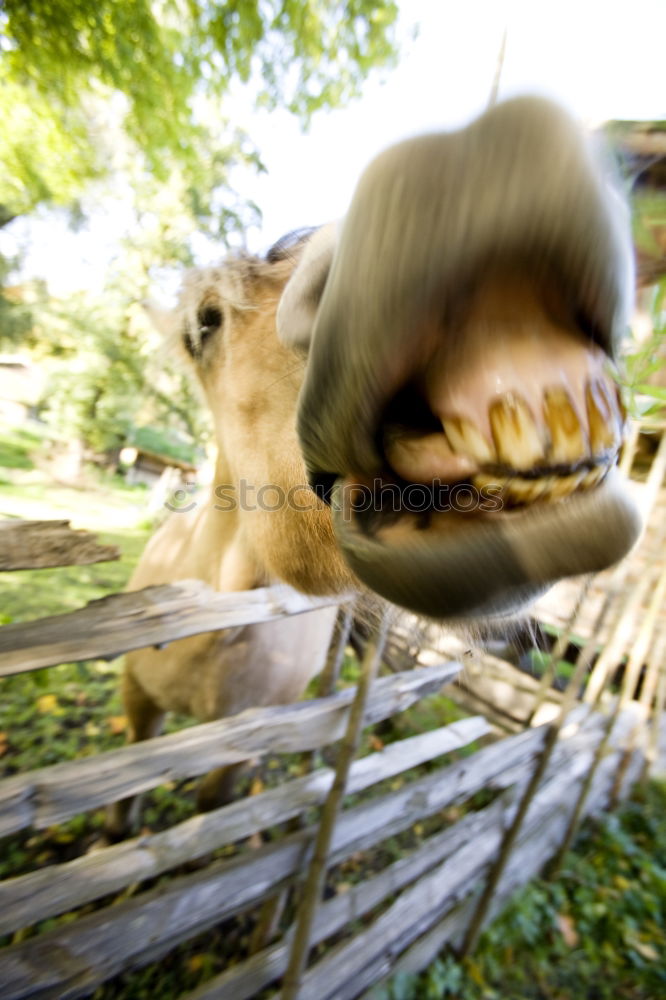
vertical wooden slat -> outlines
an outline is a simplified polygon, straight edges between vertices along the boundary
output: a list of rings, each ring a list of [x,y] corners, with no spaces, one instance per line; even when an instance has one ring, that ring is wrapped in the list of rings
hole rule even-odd
[[[385,615],[379,625],[374,640],[369,643],[366,651],[354,701],[351,709],[346,733],[340,747],[334,782],[323,807],[312,858],[302,896],[288,965],[282,989],[282,1000],[296,1000],[309,953],[311,934],[315,913],[320,901],[327,869],[328,857],[337,818],[346,787],[350,768],[358,748],[367,698],[379,665],[386,637],[388,621]]]

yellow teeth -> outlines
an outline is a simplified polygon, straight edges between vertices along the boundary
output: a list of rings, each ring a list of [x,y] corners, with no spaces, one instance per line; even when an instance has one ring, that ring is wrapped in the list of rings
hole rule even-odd
[[[591,449],[593,456],[600,456],[618,450],[620,443],[620,430],[617,409],[609,397],[608,391],[601,380],[592,380],[586,388],[586,405]]]
[[[544,415],[550,436],[550,446],[548,450],[548,461],[556,465],[578,462],[588,455],[587,439],[575,409],[568,394],[564,389],[547,389],[544,399]]]
[[[387,455],[398,472],[408,479],[398,462],[398,444],[410,458],[411,480],[418,465],[419,482],[432,481],[439,476],[452,483],[456,474],[472,480],[477,488],[492,488],[508,507],[562,499],[577,491],[592,489],[604,478],[621,443],[621,407],[613,383],[601,377],[589,379],[580,400],[563,386],[553,386],[544,391],[540,414],[533,411],[523,396],[512,392],[494,400],[487,411],[490,435],[468,418],[450,416],[442,420],[444,435],[422,433],[387,446]]]
[[[508,394],[491,406],[489,413],[491,429],[499,460],[515,469],[528,469],[543,463],[544,447],[535,422],[529,409],[525,402],[514,394]]]
[[[549,475],[539,479],[529,479],[518,476],[504,477],[481,473],[474,476],[473,483],[478,489],[497,496],[508,507],[535,503],[539,500],[556,501],[564,498],[581,489],[587,489],[596,484],[607,470],[595,470],[593,478],[590,473],[579,472],[564,476]],[[594,479],[588,484],[588,478]]]
[[[579,487],[584,477],[584,472],[578,472],[570,475],[549,477],[548,483],[548,487],[544,495],[550,500],[554,500],[561,499],[575,492]]]
[[[454,452],[471,456],[480,464],[484,464],[494,461],[495,455],[487,441],[478,429],[471,421],[461,418],[451,418],[443,421],[443,426],[448,440]]]
[[[608,465],[599,465],[586,472],[581,481],[580,488],[585,489],[589,489],[599,484],[605,477],[608,471]]]

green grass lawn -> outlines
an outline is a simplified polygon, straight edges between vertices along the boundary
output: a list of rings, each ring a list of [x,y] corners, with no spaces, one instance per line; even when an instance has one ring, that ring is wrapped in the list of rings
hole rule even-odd
[[[0,517],[35,519],[68,518],[74,527],[96,531],[101,542],[118,545],[121,555],[120,560],[90,565],[0,573],[0,623],[21,622],[74,610],[89,602],[124,588],[150,533],[145,524],[146,490],[127,488],[121,481],[103,477],[94,471],[89,472],[90,488],[83,489],[56,483],[41,466],[46,435],[31,426],[0,432]],[[55,667],[0,680],[0,774],[15,773],[118,745],[123,739],[118,677],[121,662],[89,661]]]
[[[78,566],[0,574],[0,620],[4,623],[24,620],[76,609],[91,600],[124,588],[150,533],[146,523],[146,490],[141,487],[128,488],[119,477],[106,476],[95,470],[89,470],[87,489],[55,482],[39,460],[47,443],[44,432],[32,429],[17,428],[0,432],[0,518],[69,519],[73,527],[97,532],[100,542],[118,545],[121,553],[121,560],[85,566]]]

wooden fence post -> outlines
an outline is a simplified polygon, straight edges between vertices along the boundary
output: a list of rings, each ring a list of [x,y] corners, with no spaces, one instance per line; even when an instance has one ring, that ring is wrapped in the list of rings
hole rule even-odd
[[[378,627],[375,638],[368,645],[349,717],[346,734],[340,746],[334,782],[323,807],[311,862],[303,892],[288,965],[283,984],[282,1000],[297,1000],[303,973],[309,956],[311,931],[315,913],[320,900],[327,869],[328,855],[337,817],[345,791],[350,767],[357,752],[368,695],[380,661],[386,637],[388,622],[385,614]]]

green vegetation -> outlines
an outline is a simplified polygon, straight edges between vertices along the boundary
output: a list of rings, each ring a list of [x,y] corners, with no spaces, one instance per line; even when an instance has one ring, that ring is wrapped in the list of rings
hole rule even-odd
[[[76,610],[90,601],[124,589],[149,535],[145,514],[146,488],[128,486],[120,479],[86,468],[88,489],[76,488],[53,482],[41,468],[43,452],[51,437],[35,424],[30,429],[16,428],[0,432],[0,516],[44,519],[61,517],[71,519],[73,527],[97,531],[100,542],[117,545],[122,555],[118,561],[0,574],[0,625]],[[48,668],[0,680],[0,777],[112,749],[124,743],[126,723],[120,697],[120,661],[91,660]],[[63,861],[82,853],[98,834],[104,816],[100,811],[73,819],[60,826],[37,832],[26,831],[3,841],[0,853],[0,878],[15,875],[39,865]],[[145,821],[160,829],[193,813],[193,781],[176,791],[174,787],[157,789],[146,804]],[[190,721],[173,715],[167,723],[166,731],[181,728]]]
[[[41,436],[24,428],[15,428],[10,432],[0,432],[0,468],[7,468],[31,469],[35,466],[30,452],[40,445],[42,440]]]
[[[655,417],[662,420],[666,409],[666,385],[664,381],[663,371],[666,364],[666,278],[662,277],[650,291],[649,311],[653,326],[651,334],[642,343],[633,345],[624,360],[624,382],[627,388],[632,415],[641,418]],[[666,219],[666,207],[664,213]]]
[[[5,624],[76,610],[91,601],[124,588],[146,542],[148,531],[138,525],[144,516],[145,489],[100,481],[93,470],[89,472],[92,487],[87,490],[55,484],[38,467],[44,437],[36,431],[17,428],[0,433],[0,515],[39,519],[70,518],[74,527],[95,530],[101,542],[118,545],[122,557],[116,562],[0,573],[0,623]],[[117,719],[121,714],[118,690],[118,663],[94,661],[68,664],[0,680],[3,696],[0,700],[0,773],[14,773],[99,750],[122,741],[124,729]],[[108,744],[104,734],[114,737]]]
[[[420,976],[400,976],[374,994],[376,1000],[577,1000],[660,1000],[666,992],[666,786],[651,784],[618,813],[586,826],[565,861],[559,878],[552,882],[536,881],[520,892],[480,941],[473,957],[458,963],[451,955],[440,958]]]
[[[151,295],[172,269],[195,264],[194,242],[208,237],[211,255],[221,256],[231,243],[244,245],[246,229],[261,218],[258,207],[235,192],[229,178],[238,166],[264,170],[252,137],[226,115],[226,101],[241,83],[255,104],[289,109],[305,126],[317,109],[338,107],[353,98],[372,69],[394,64],[397,6],[394,0],[312,3],[308,0],[180,3],[157,0],[33,0],[5,0],[0,12],[0,231],[21,215],[41,220],[64,210],[73,228],[101,219],[100,232],[109,228],[104,216],[123,218],[124,236],[101,291],[54,299],[41,282],[15,284],[21,248],[0,255],[0,350],[26,350],[51,375],[39,411],[61,434],[80,439],[88,449],[113,459],[133,427],[161,427],[166,447],[196,453],[207,440],[207,423],[181,360],[171,360],[135,304]]]
[[[107,173],[112,158],[100,137],[117,118],[135,156],[144,162],[151,176],[165,183],[174,170],[186,177],[191,210],[197,215],[199,193],[224,184],[226,169],[233,157],[257,158],[247,139],[229,129],[221,102],[235,81],[253,85],[258,101],[270,107],[285,106],[306,121],[318,108],[338,106],[357,94],[363,80],[373,66],[390,64],[395,58],[393,35],[398,6],[389,0],[379,4],[365,0],[312,5],[308,0],[221,3],[213,0],[182,4],[137,0],[131,2],[72,0],[5,0],[0,13],[0,79],[2,86],[0,125],[0,159],[6,168],[0,181],[0,223],[43,204],[76,205],[85,182]],[[205,186],[212,166],[217,168],[216,184]]]
[[[127,438],[128,443],[138,448],[157,454],[171,457],[181,461],[196,464],[197,459],[202,457],[200,453],[198,456],[194,448],[186,443],[180,443],[169,438],[161,428],[144,426],[129,431]]]

